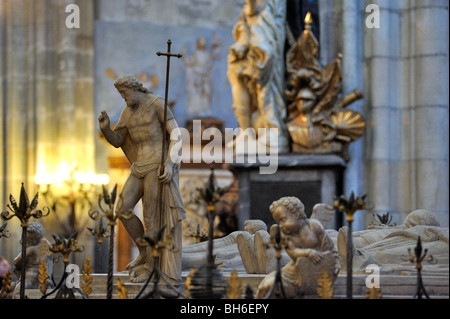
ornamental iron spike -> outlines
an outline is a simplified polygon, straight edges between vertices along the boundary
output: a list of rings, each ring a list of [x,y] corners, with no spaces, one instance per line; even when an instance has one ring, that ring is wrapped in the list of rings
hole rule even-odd
[[[245,299],[254,299],[254,294],[252,289],[250,285],[248,284],[245,291]]]
[[[30,207],[29,205],[30,210],[33,210],[37,207],[38,203],[38,198],[39,194],[38,191],[31,202]]]
[[[414,255],[412,255],[411,250],[411,248],[408,248],[408,252],[410,257],[410,262],[414,263],[416,264],[417,274],[417,289],[414,298],[421,299],[422,299],[422,294],[423,296],[424,294],[427,299],[431,299],[425,289],[423,282],[421,273],[422,267],[422,262],[426,256],[428,251],[428,249],[423,250],[421,240],[420,236],[419,234],[416,246],[414,249]],[[433,256],[429,256],[431,261],[433,260]]]
[[[103,195],[103,199],[107,205],[111,205],[111,199],[110,194],[109,194],[105,185],[102,185]]]
[[[20,210],[15,199],[11,193],[9,197],[9,198],[11,205],[13,208],[14,209],[9,208],[13,211],[11,212],[16,212],[20,211]]]
[[[111,201],[112,205],[114,205],[116,200],[117,192],[117,184],[115,184],[115,185],[112,192],[111,193]]]
[[[24,183],[22,183],[20,194],[19,207],[20,213],[21,211],[22,216],[26,216],[27,211],[29,208],[29,201],[27,193],[24,187]]]
[[[6,222],[1,226],[0,227],[0,239],[1,237],[10,238],[11,234],[10,234],[9,230],[6,229],[6,227],[8,223]]]

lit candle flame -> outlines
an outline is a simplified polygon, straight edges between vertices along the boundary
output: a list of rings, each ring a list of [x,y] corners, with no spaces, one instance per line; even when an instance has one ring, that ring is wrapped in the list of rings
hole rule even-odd
[[[312,21],[311,14],[309,11],[306,16],[304,21],[306,25],[307,24],[308,25],[309,23],[310,25]]]

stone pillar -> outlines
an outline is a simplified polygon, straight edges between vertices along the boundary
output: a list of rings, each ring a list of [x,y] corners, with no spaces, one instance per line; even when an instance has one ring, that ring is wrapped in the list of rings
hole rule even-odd
[[[369,29],[363,23],[364,33],[364,54],[366,71],[365,82],[365,102],[368,109],[366,118],[367,122],[366,134],[365,138],[367,142],[367,162],[366,181],[368,197],[368,201],[375,211],[385,213],[392,210],[392,200],[396,198],[398,189],[396,171],[392,167],[397,160],[396,149],[391,146],[399,144],[399,136],[391,130],[398,128],[396,121],[398,117],[397,92],[398,70],[396,69],[397,63],[397,39],[399,35],[397,27],[398,23],[398,12],[393,8],[397,3],[385,1],[375,2],[380,7],[380,28]],[[366,223],[370,222],[371,217],[367,215]],[[366,5],[374,2],[366,1]]]
[[[410,58],[414,60],[414,77],[415,81],[414,94],[414,105],[415,115],[414,119],[415,179],[416,191],[415,208],[425,208],[438,214],[441,222],[448,226],[449,216],[449,199],[448,195],[449,187],[449,91],[448,26],[449,17],[448,12],[449,5],[448,1],[423,1],[410,2],[410,15],[414,17],[415,23],[411,26],[414,37],[414,55]]]
[[[327,64],[338,56],[342,49],[341,37],[342,31],[342,22],[341,18],[342,12],[342,0],[318,0],[319,12],[319,25],[321,37],[320,38],[320,62],[323,66]]]
[[[1,205],[6,205],[10,193],[18,198],[22,181],[25,185],[30,198],[37,190],[34,179],[40,163],[45,163],[47,170],[55,169],[62,159],[78,162],[79,170],[94,169],[94,140],[93,61],[93,18],[94,5],[93,1],[45,0],[0,0],[0,102],[1,140],[2,154],[0,162],[0,182]],[[18,234],[20,234],[18,222],[11,220],[8,226],[12,235],[2,253],[6,258],[11,259],[17,255]],[[79,29],[68,29],[65,24],[68,14],[65,10],[68,4],[79,4],[81,23]],[[38,208],[43,206],[42,196]]]
[[[448,1],[408,1],[404,2],[390,1],[369,2],[378,4],[380,11],[380,29],[365,29],[364,43],[365,63],[366,102],[368,107],[368,128],[366,132],[366,182],[369,200],[375,205],[375,211],[383,213],[390,212],[394,215],[394,222],[402,223],[406,215],[413,210],[421,208],[427,209],[438,214],[442,224],[448,226],[448,67]]]
[[[362,85],[363,81],[362,47],[363,35],[362,29],[363,21],[361,15],[363,8],[363,4],[361,1],[347,0],[342,0],[342,52],[343,56],[342,61],[342,81],[343,79],[342,97],[357,88],[363,91]],[[344,193],[347,197],[352,191],[357,195],[362,195],[365,191],[364,181],[362,177],[364,172],[363,155],[364,137],[349,145],[350,160],[347,164],[344,177]],[[364,100],[359,100],[348,107],[364,115],[365,113],[363,109]],[[354,228],[362,228],[362,219],[360,214],[355,214]]]
[[[368,193],[367,199],[374,212],[381,213],[392,212],[395,223],[402,223],[405,216],[414,209],[425,208],[438,214],[443,225],[448,225],[448,185],[448,125],[448,2],[419,0],[403,1],[365,1],[341,0],[335,1],[319,0],[321,35],[321,63],[326,64],[339,52],[343,53],[342,69],[344,94],[357,87],[363,90],[364,99],[350,106],[364,115],[367,125],[364,137],[350,145],[351,162],[347,165],[345,177],[345,192]],[[365,24],[366,16],[365,7],[370,4],[377,4],[380,10],[380,28],[367,28]],[[364,228],[372,219],[371,215],[356,214],[355,228]]]
[[[29,195],[37,190],[30,185],[33,178],[29,178],[29,170],[34,168],[35,145],[35,110],[33,100],[35,91],[31,85],[33,79],[31,75],[34,69],[34,60],[30,52],[34,51],[34,35],[30,24],[24,23],[28,18],[33,16],[33,8],[34,2],[23,0],[18,1],[2,1],[1,8],[3,19],[3,36],[2,65],[3,88],[1,100],[1,112],[4,144],[3,149],[3,165],[1,174],[4,197],[2,205],[9,203],[9,193],[13,194],[17,200],[20,193],[21,183],[24,183]],[[20,235],[20,223],[13,219],[7,224],[12,236],[8,241],[15,243],[19,241]],[[15,245],[8,244],[1,253],[5,255],[17,253],[17,249],[11,249]]]

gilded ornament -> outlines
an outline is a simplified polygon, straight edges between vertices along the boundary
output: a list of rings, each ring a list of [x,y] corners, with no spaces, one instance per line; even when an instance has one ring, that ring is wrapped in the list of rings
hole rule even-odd
[[[231,275],[227,280],[228,282],[227,299],[240,299],[241,295],[241,289],[242,279],[238,278],[237,271],[233,268]]]
[[[187,277],[186,276],[185,285],[185,294],[188,298],[190,295],[190,289],[194,288],[193,287],[191,283],[192,278],[195,272],[195,268],[191,268],[189,273]]]
[[[344,108],[363,97],[362,93],[357,88],[339,100],[342,88],[341,55],[324,67],[319,64],[319,44],[311,30],[311,16],[309,12],[305,19],[305,29],[299,38],[289,49],[286,58],[286,67],[288,75],[287,88],[285,94],[289,102],[288,109],[287,128],[291,138],[293,152],[316,153],[335,152],[340,153],[345,159],[349,160],[347,149],[348,144],[360,138],[364,132],[365,122],[360,113]]]
[[[117,281],[117,287],[119,299],[128,299],[127,291],[125,286],[121,279],[118,278]]]
[[[332,299],[334,291],[333,287],[332,289],[333,282],[328,275],[327,271],[325,270],[324,269],[322,277],[317,280],[318,284],[317,293],[321,299]]]
[[[7,296],[11,289],[12,272],[10,271],[8,271],[5,276],[2,283],[2,288],[0,294],[0,299],[5,299]]]
[[[381,291],[380,288],[371,287],[366,290],[367,296],[366,294],[366,299],[381,299],[382,297]]]
[[[39,271],[38,280],[40,284],[39,288],[41,293],[44,295],[48,287],[48,278],[49,276],[47,270],[46,272],[47,267],[47,263],[44,262],[44,259],[43,259],[39,268]]]
[[[83,268],[82,275],[83,280],[82,289],[85,295],[88,296],[92,293],[92,287],[91,287],[93,280],[92,276],[91,276],[93,268],[90,262],[90,255],[89,257],[88,255],[86,260],[83,264]]]

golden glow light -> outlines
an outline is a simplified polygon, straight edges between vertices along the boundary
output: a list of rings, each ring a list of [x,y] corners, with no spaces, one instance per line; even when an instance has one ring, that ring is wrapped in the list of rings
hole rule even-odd
[[[70,166],[66,161],[62,161],[58,166],[53,172],[48,170],[44,162],[40,161],[38,165],[37,173],[35,176],[35,183],[39,185],[56,184],[54,185],[62,187],[65,181],[75,180],[77,182],[83,184],[92,184],[96,185],[107,184],[109,183],[109,176],[106,174],[96,174],[91,171],[87,172],[80,172],[75,169],[76,165],[75,164]]]
[[[81,172],[74,172],[74,176],[75,180],[79,183],[85,183],[98,185],[107,184],[109,183],[109,176],[106,174],[96,174],[92,172],[85,173]]]

